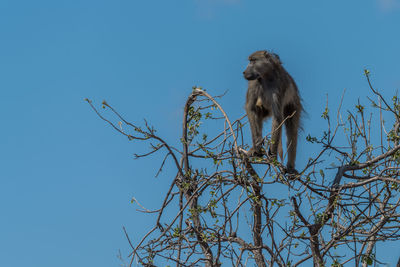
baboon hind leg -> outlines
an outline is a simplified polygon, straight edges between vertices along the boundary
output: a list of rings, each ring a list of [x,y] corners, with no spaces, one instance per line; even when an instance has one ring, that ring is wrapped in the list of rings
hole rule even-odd
[[[297,145],[298,131],[300,120],[300,113],[297,111],[292,109],[290,113],[285,112],[285,115],[287,118],[285,122],[286,133],[287,137],[287,152],[288,156],[287,167],[288,172],[296,172],[295,167],[296,156],[297,150]]]

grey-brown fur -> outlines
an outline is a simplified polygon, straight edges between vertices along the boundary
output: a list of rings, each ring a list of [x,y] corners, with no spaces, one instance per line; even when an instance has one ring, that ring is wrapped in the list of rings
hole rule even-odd
[[[282,125],[285,125],[287,137],[287,150],[288,157],[287,168],[288,172],[295,172],[295,166],[297,143],[297,138],[302,108],[301,99],[299,95],[298,89],[293,79],[283,67],[279,58],[276,54],[265,51],[257,51],[249,56],[249,63],[246,69],[243,73],[248,82],[248,88],[245,106],[251,129],[253,145],[248,154],[252,156],[256,155],[258,156],[262,155],[261,150],[263,138],[262,134],[263,120],[271,116],[273,117],[271,135],[271,144],[269,150],[270,155],[276,156],[279,147],[281,151],[281,135]]]

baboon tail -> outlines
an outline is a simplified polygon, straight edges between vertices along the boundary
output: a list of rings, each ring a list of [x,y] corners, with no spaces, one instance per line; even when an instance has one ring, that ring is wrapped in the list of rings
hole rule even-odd
[[[282,142],[282,138],[279,139],[278,150],[278,154],[281,160],[282,163],[283,161],[283,153]]]

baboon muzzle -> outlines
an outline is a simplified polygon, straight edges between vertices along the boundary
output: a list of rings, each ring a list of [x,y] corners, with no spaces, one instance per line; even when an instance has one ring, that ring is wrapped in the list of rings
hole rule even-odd
[[[259,75],[253,72],[249,72],[245,71],[243,73],[245,79],[248,80],[254,80],[258,79]]]

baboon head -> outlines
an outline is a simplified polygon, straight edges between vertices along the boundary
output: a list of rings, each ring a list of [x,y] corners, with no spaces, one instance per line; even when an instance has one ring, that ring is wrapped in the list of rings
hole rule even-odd
[[[271,75],[276,67],[281,64],[279,57],[276,54],[265,51],[257,51],[252,54],[248,58],[250,62],[249,63],[246,69],[243,73],[246,80],[254,80],[259,79],[263,77],[267,77]]]

